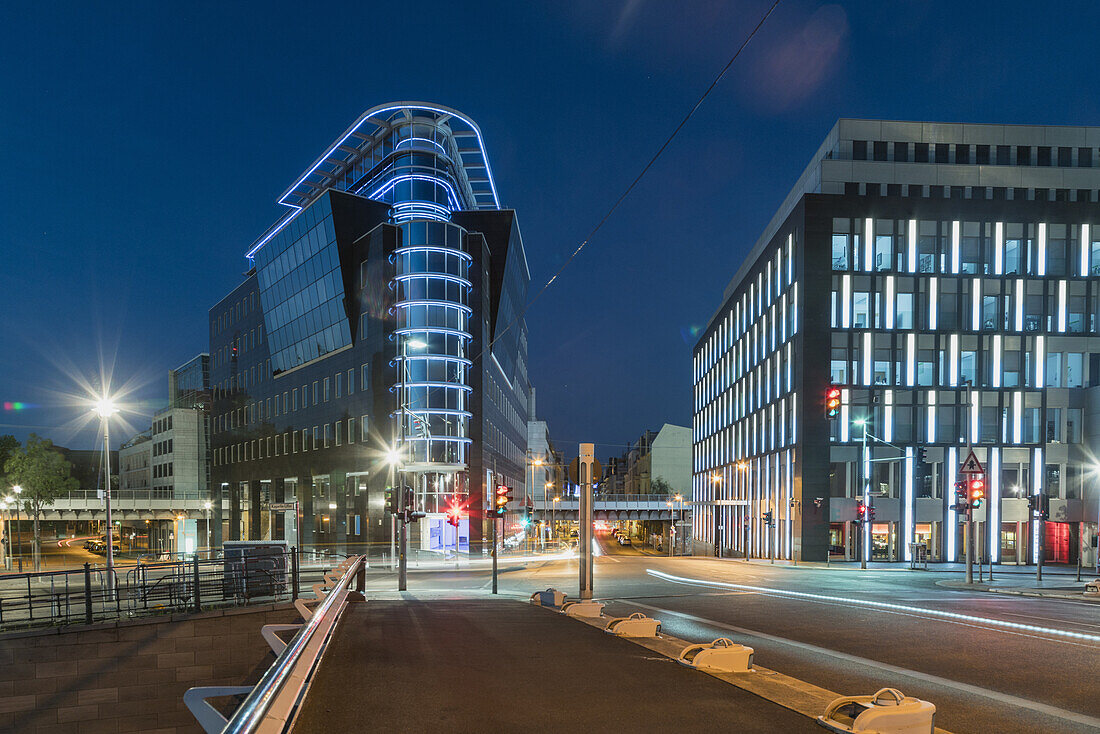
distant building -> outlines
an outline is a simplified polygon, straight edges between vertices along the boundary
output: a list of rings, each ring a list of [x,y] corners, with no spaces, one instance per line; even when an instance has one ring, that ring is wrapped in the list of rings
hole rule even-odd
[[[654,480],[661,479],[671,488],[673,494],[689,496],[691,484],[691,428],[665,423],[658,432],[646,430],[626,454],[627,464],[623,478],[623,489],[626,494],[652,494]]]
[[[152,486],[152,445],[150,431],[146,430],[132,437],[121,445],[119,452],[119,461],[117,465],[119,471],[121,496],[132,496],[138,493],[148,494]]]

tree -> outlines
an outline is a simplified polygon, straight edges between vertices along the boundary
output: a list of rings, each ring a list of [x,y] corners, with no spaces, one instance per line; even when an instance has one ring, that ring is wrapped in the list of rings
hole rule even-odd
[[[33,517],[34,549],[34,567],[36,571],[41,570],[39,521],[44,508],[52,504],[55,499],[79,487],[79,483],[71,474],[72,465],[56,450],[49,439],[43,439],[32,433],[28,438],[25,446],[14,449],[4,464],[3,469],[10,482],[21,486],[23,491],[19,496],[25,512]]]
[[[5,464],[12,452],[20,446],[18,440],[11,434],[0,435],[0,473],[2,473]]]
[[[670,496],[676,494],[674,489],[663,477],[659,476],[652,480],[651,485],[651,493]]]

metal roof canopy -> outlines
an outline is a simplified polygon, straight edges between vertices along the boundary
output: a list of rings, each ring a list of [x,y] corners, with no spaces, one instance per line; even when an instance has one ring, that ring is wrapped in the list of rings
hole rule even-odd
[[[278,203],[291,208],[291,212],[286,213],[250,246],[246,256],[250,258],[300,211],[318,197],[365,153],[370,151],[393,126],[395,122],[428,117],[433,124],[448,124],[460,157],[454,162],[461,166],[461,175],[479,209],[499,209],[500,205],[480,129],[473,120],[458,111],[441,105],[411,101],[403,101],[381,105],[368,109],[317,158],[278,199]],[[478,175],[470,177],[474,170]]]

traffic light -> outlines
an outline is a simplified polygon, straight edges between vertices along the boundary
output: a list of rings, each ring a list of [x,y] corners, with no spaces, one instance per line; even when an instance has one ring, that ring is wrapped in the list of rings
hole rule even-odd
[[[961,511],[965,511],[967,508],[967,484],[963,481],[958,481],[954,482],[955,504],[952,508]]]
[[[446,514],[447,523],[457,528],[459,526],[460,518],[460,508],[453,505],[447,509]]]
[[[767,527],[773,527],[773,515],[772,511],[765,511],[763,514],[763,518],[764,522]]]
[[[971,507],[975,509],[979,508],[984,498],[984,481],[981,479],[971,479],[968,484],[968,501]]]
[[[1028,500],[1029,508],[1034,516],[1046,520],[1049,516],[1049,497],[1045,495],[1029,495]]]
[[[866,516],[868,521],[873,521],[875,518],[875,506],[866,506]]]
[[[495,497],[492,512],[495,517],[504,517],[507,510],[508,503],[512,498],[511,493],[511,489],[505,485],[497,485],[495,492]]]
[[[396,490],[392,487],[386,487],[384,491],[385,507],[386,511],[392,514],[398,514],[401,510],[397,498],[398,496]]]
[[[856,522],[861,523],[865,522],[867,518],[867,506],[863,501],[858,501],[856,508]]]
[[[825,414],[827,419],[834,419],[840,416],[841,392],[840,388],[831,385],[827,390],[825,398]]]
[[[530,526],[533,521],[531,508],[527,508],[524,513],[524,517],[522,523],[525,528]]]

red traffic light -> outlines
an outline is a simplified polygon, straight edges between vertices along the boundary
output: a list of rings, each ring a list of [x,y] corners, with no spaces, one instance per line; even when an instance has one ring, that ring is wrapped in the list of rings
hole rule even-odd
[[[827,390],[825,399],[826,415],[829,418],[834,418],[839,415],[841,399],[841,389],[834,386]]]

